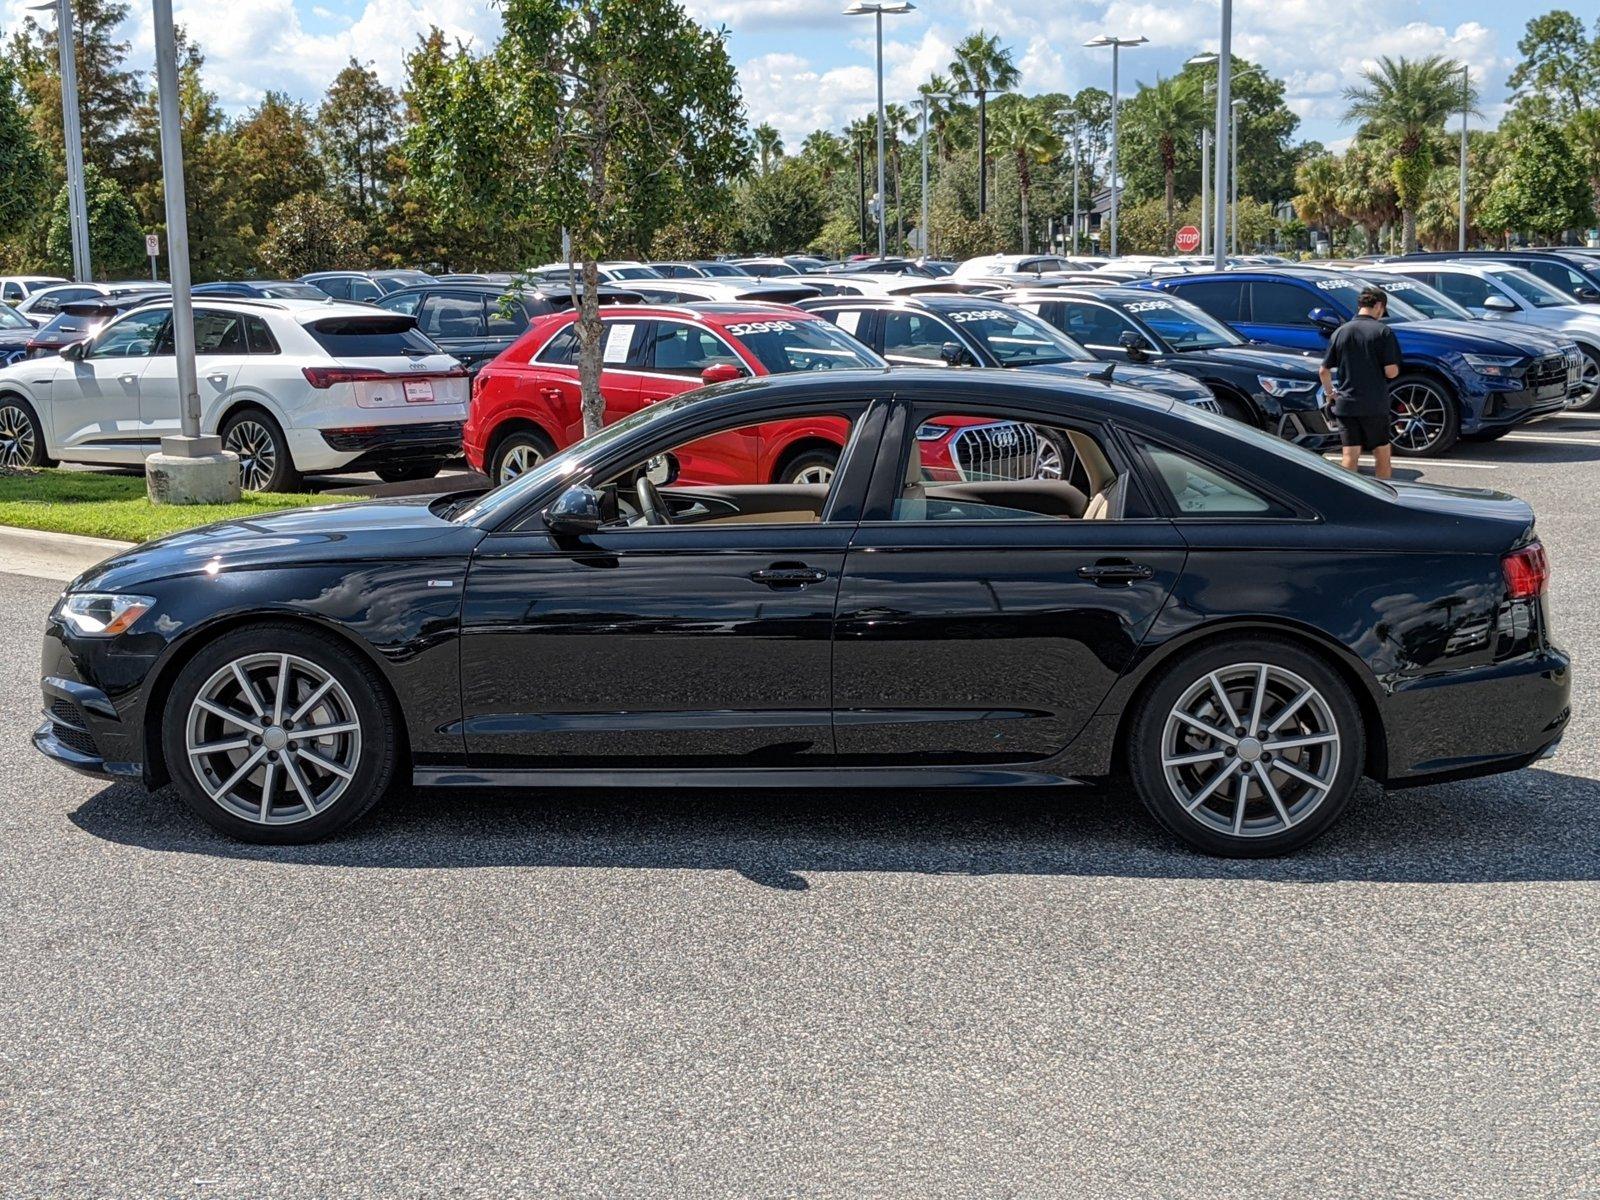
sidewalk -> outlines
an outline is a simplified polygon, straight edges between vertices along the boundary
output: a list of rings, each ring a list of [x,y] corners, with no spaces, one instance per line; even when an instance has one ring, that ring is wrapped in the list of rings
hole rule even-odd
[[[4,526],[0,526],[0,572],[66,582],[91,566],[117,553],[132,548],[132,543]]]

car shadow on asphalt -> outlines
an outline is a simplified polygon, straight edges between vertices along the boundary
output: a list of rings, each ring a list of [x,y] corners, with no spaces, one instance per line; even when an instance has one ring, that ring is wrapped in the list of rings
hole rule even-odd
[[[1600,780],[1533,768],[1510,776],[1391,792],[1366,783],[1341,822],[1318,842],[1290,858],[1228,861],[1190,852],[1154,826],[1127,787],[986,792],[672,791],[405,791],[390,795],[358,826],[333,840],[309,846],[264,847],[229,840],[196,819],[168,788],[152,794],[123,784],[104,788],[71,814],[71,821],[93,836],[150,851],[208,855],[288,865],[401,868],[547,867],[731,870],[764,887],[805,891],[808,874],[836,871],[976,875],[1114,876],[1169,879],[1233,879],[1289,883],[1361,882],[1474,883],[1600,879]]]

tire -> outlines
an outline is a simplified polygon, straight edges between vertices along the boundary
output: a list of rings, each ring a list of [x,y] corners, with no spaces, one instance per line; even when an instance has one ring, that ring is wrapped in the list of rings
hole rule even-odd
[[[1392,445],[1395,455],[1424,458],[1443,456],[1453,448],[1460,436],[1460,414],[1457,402],[1441,385],[1426,376],[1411,374],[1398,376],[1391,384],[1391,416],[1394,432]]]
[[[1579,346],[1584,359],[1583,374],[1584,387],[1590,389],[1587,397],[1569,406],[1568,411],[1576,411],[1589,412],[1600,411],[1600,353],[1586,346]]]
[[[841,453],[836,449],[815,449],[806,451],[786,460],[781,467],[774,482],[787,485],[831,484]]]
[[[178,673],[164,710],[163,747],[168,771],[183,802],[204,821],[235,839],[265,844],[301,844],[329,837],[361,818],[389,790],[398,763],[397,715],[375,669],[355,651],[326,634],[283,623],[264,623],[231,632],[201,649]],[[277,682],[288,663],[290,686],[281,724],[273,720]],[[239,715],[232,722],[199,705],[201,699]],[[238,677],[241,670],[257,691],[254,703],[246,700]],[[209,754],[191,754],[195,745],[216,748]],[[315,727],[335,730],[321,737],[309,732]],[[310,701],[316,706],[292,719]],[[311,695],[323,687],[319,701]]]
[[[405,462],[388,464],[375,468],[375,474],[386,483],[408,482],[429,479],[438,475],[443,465],[443,460],[426,460],[428,461]]]
[[[42,428],[30,404],[16,395],[0,395],[0,470],[54,466],[56,461],[48,457]]]
[[[243,490],[257,492],[285,492],[297,490],[302,484],[302,477],[293,464],[286,438],[276,420],[264,411],[252,408],[235,411],[227,417],[219,431],[225,448],[240,457],[240,483]]]
[[[1216,392],[1216,399],[1223,415],[1254,428],[1259,426],[1254,410],[1248,403],[1226,392]]]
[[[1204,646],[1166,666],[1142,696],[1133,717],[1128,755],[1131,776],[1144,804],[1162,827],[1202,851],[1217,856],[1247,858],[1282,855],[1307,845],[1336,822],[1356,792],[1365,760],[1366,732],[1360,710],[1346,683],[1321,659],[1292,642],[1268,636],[1248,636]],[[1282,736],[1251,739],[1248,729],[1267,730],[1281,715],[1294,738],[1331,737],[1329,741],[1270,749]],[[1264,670],[1268,692],[1258,721],[1254,714],[1253,695]],[[1232,746],[1177,717],[1181,710],[1235,742]],[[1238,720],[1230,730],[1212,679],[1220,683]],[[1238,781],[1245,780],[1245,804],[1241,813],[1238,803]],[[1291,700],[1308,687],[1312,694],[1295,706]]]
[[[494,485],[506,483],[535,467],[555,451],[550,441],[539,432],[530,430],[517,430],[505,436],[495,447],[490,464],[489,478]]]

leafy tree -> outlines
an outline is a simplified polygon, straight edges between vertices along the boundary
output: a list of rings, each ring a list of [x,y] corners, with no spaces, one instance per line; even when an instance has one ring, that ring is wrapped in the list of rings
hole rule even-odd
[[[985,155],[987,138],[986,127],[987,98],[991,93],[1008,91],[1020,80],[1020,71],[1016,65],[1011,49],[1001,46],[998,35],[988,35],[981,27],[977,32],[969,35],[955,46],[953,59],[948,69],[959,90],[977,96],[979,116],[978,140],[980,156]]]
[[[286,200],[303,193],[321,191],[326,181],[325,170],[315,148],[313,120],[306,106],[281,92],[268,91],[234,128],[238,193],[243,217],[257,238],[264,235],[272,211]]]
[[[75,60],[79,97],[79,115],[85,159],[118,178],[139,152],[131,128],[132,118],[143,97],[139,73],[125,66],[131,43],[117,38],[131,10],[124,0],[73,0]],[[29,101],[36,135],[60,171],[65,160],[57,32],[53,16],[40,22],[30,15],[13,38],[12,47],[18,62],[20,81]]]
[[[322,195],[306,193],[282,202],[274,209],[268,225],[266,239],[261,248],[261,256],[269,270],[276,275],[291,278],[314,271],[363,266],[363,228],[348,216],[342,206]]]
[[[956,118],[964,109],[956,95],[957,83],[943,74],[935,73],[928,81],[919,87],[918,94],[939,97],[928,102],[928,123],[933,155],[940,160],[948,160],[959,144],[959,123]]]
[[[997,115],[995,134],[998,145],[1011,155],[1017,175],[1019,196],[1022,252],[1026,254],[1031,251],[1029,200],[1035,166],[1050,162],[1061,150],[1060,142],[1049,121],[1036,104],[1024,101],[1008,106]]]
[[[720,217],[687,215],[671,222],[657,230],[649,248],[649,257],[654,260],[684,260],[709,259],[728,250],[730,245],[726,223]]]
[[[0,176],[7,184],[0,192],[0,251],[11,264],[29,263],[38,253],[30,248],[50,183],[44,153],[22,107],[13,65],[9,58],[0,57]]]
[[[364,221],[372,220],[391,183],[390,155],[398,134],[398,98],[393,90],[382,84],[373,68],[352,58],[331,83],[316,116],[317,140],[329,180],[344,198],[351,213]]]
[[[773,162],[782,158],[784,154],[784,146],[777,129],[770,124],[764,122],[753,131],[753,139],[755,150],[759,160],[760,173],[765,176],[769,171]]]
[[[1600,103],[1600,29],[1593,38],[1587,34],[1581,20],[1569,11],[1555,10],[1530,20],[1517,47],[1524,58],[1506,80],[1518,100],[1539,97],[1550,103],[1552,117],[1562,121],[1585,109],[1591,109]]]
[[[1298,218],[1307,225],[1328,230],[1342,215],[1339,208],[1339,164],[1337,158],[1329,153],[1304,160],[1295,173],[1298,191],[1292,203]]]
[[[1154,85],[1142,86],[1125,111],[1127,119],[1141,129],[1153,142],[1162,173],[1165,208],[1168,219],[1172,219],[1176,204],[1176,182],[1180,144],[1192,144],[1206,119],[1206,107],[1198,77],[1181,75],[1158,79]]]
[[[802,143],[800,157],[812,165],[818,173],[821,183],[825,186],[831,183],[835,175],[842,171],[850,164],[851,158],[850,148],[843,138],[827,130],[816,130],[807,136]]]
[[[1381,143],[1390,154],[1390,169],[1401,208],[1403,250],[1409,253],[1417,248],[1416,213],[1429,177],[1442,152],[1445,121],[1463,107],[1463,90],[1459,64],[1439,55],[1418,60],[1380,58],[1376,67],[1364,72],[1364,83],[1346,90],[1346,121],[1361,121],[1360,137]],[[1468,109],[1476,102],[1469,89],[1465,98]]]
[[[137,212],[119,183],[93,163],[85,163],[85,187],[90,257],[96,274],[101,278],[115,278],[140,275],[145,268],[144,239]],[[63,185],[56,197],[47,234],[46,251],[52,266],[60,272],[70,274],[72,263],[72,248],[67,187]]]
[[[1577,158],[1558,127],[1548,122],[1535,122],[1522,129],[1507,151],[1507,160],[1493,181],[1480,218],[1487,227],[1500,230],[1526,232],[1542,239],[1553,240],[1566,230],[1588,225],[1594,215],[1593,196]]]
[[[827,215],[813,169],[802,160],[783,160],[769,172],[753,179],[744,187],[738,202],[738,241],[745,250],[755,253],[780,253],[807,245],[822,232]]]

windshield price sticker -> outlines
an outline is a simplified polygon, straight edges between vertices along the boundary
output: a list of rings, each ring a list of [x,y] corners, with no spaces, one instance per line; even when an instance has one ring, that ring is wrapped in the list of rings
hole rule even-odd
[[[1125,305],[1125,310],[1130,313],[1138,313],[1168,309],[1173,307],[1170,301],[1157,300],[1133,302]]]
[[[1003,319],[1005,315],[1001,310],[969,310],[947,314],[954,323],[965,323],[997,319]]]
[[[733,336],[742,336],[765,333],[791,331],[796,328],[794,323],[786,321],[768,321],[729,325],[726,331]]]
[[[621,364],[627,361],[635,326],[631,324],[612,324],[608,328],[602,356],[603,362],[607,364]]]
[[[1347,280],[1337,279],[1326,279],[1316,281],[1315,286],[1320,290],[1328,291],[1343,290],[1352,286]]]

